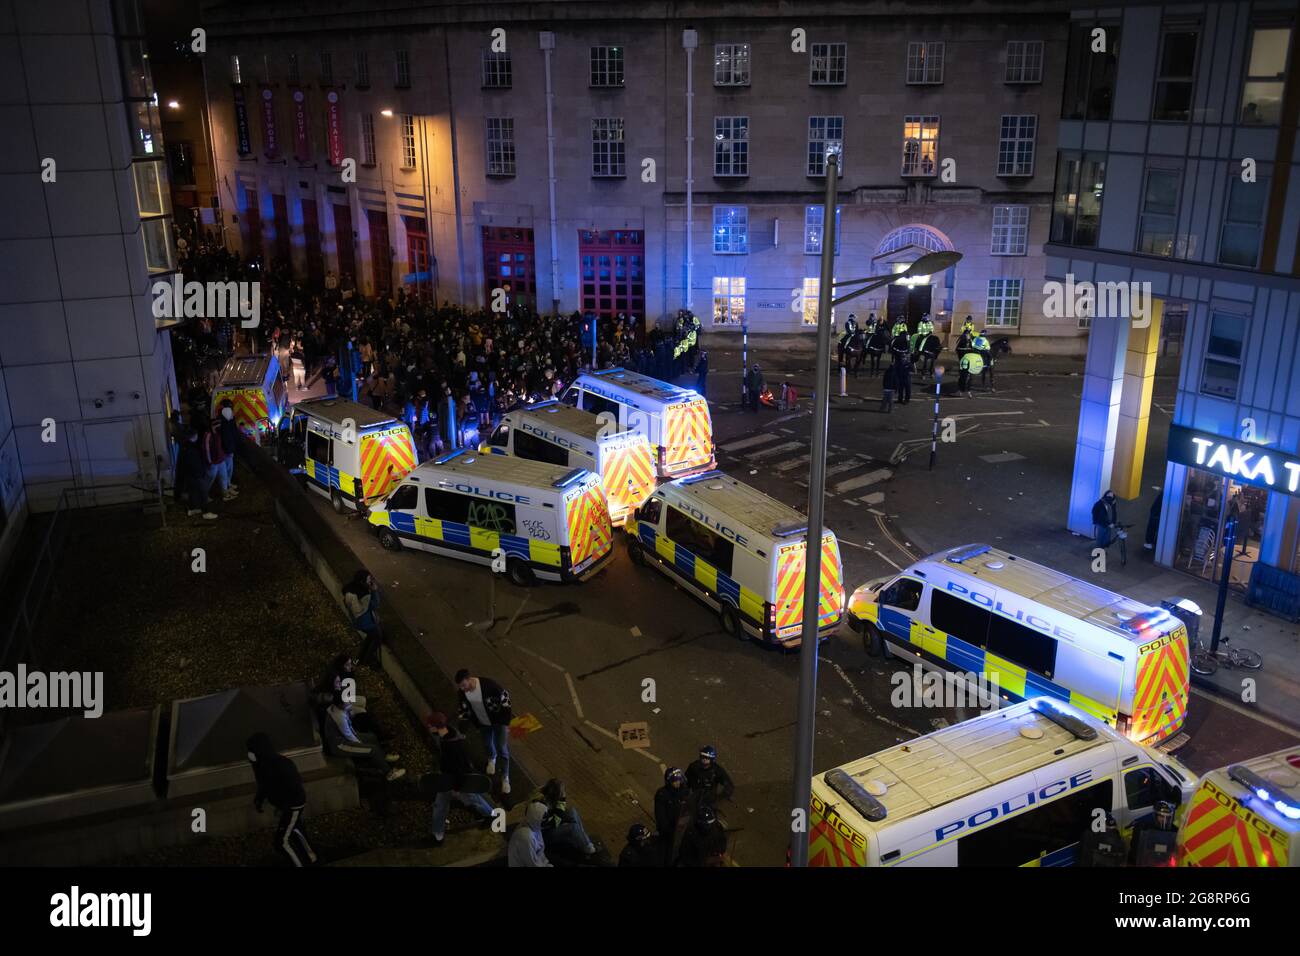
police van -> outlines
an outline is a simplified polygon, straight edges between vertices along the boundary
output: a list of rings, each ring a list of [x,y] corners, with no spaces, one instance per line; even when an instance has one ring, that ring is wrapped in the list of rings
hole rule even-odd
[[[906,866],[1066,866],[1078,863],[1080,844],[1104,813],[1109,814],[1123,833],[1153,815],[1157,802],[1185,805],[1196,784],[1194,775],[1174,757],[1126,738],[1101,721],[1061,701],[1040,697],[952,725],[820,774],[813,778],[809,835],[809,865],[827,867]]]
[[[698,392],[620,368],[580,374],[562,396],[564,403],[598,415],[605,414],[618,429],[638,431],[646,436],[655,455],[656,474],[662,478],[684,477],[713,469],[716,464],[711,418],[707,402]]]
[[[615,526],[625,525],[630,519],[633,509],[645,501],[655,486],[655,467],[649,444],[644,434],[633,430],[620,430],[592,415],[553,399],[507,413],[480,451],[507,455],[564,466],[585,468],[601,476],[611,520]]]
[[[388,493],[396,483],[415,467],[417,462],[414,444],[409,428],[392,416],[345,399],[321,398],[302,401],[294,405],[291,429],[293,437],[302,443],[306,486],[330,499],[336,512],[347,509],[362,510],[371,502]]]
[[[1202,777],[1180,821],[1177,846],[1177,861],[1182,866],[1300,867],[1300,745],[1210,772]]]
[[[612,554],[613,534],[599,477],[591,472],[461,449],[418,466],[381,502],[367,515],[385,549],[413,548],[493,567],[495,558],[504,562],[503,570],[516,585],[527,586],[539,579],[551,581],[581,581],[593,576],[607,564]]]
[[[723,631],[738,638],[753,637],[778,645],[798,646],[802,632],[807,526],[806,516],[717,470],[660,485],[650,499],[635,512],[629,551],[634,563],[656,567],[718,612]],[[822,551],[818,615],[818,635],[833,629],[842,619],[845,596],[838,542],[828,529],[821,536]]]
[[[1135,741],[1152,745],[1170,739],[1184,724],[1189,694],[1189,647],[1185,624],[1165,610],[1157,609],[981,543],[934,554],[893,575],[859,587],[848,601],[849,624],[863,636],[869,653],[897,654],[922,666],[955,674],[956,680],[968,682],[977,674],[996,684],[1002,701],[1014,702],[1042,695],[1063,699],[1112,725]]]
[[[211,413],[214,418],[219,416],[222,402],[227,399],[232,401],[235,419],[243,433],[254,442],[261,444],[274,435],[289,406],[287,387],[281,379],[279,363],[275,353],[256,355],[236,355],[227,360],[220,373],[219,380],[212,397]]]

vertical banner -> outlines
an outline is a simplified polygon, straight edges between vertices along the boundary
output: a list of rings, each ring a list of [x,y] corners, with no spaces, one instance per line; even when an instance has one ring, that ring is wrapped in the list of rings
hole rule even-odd
[[[342,138],[340,96],[334,89],[327,92],[327,139],[329,163],[334,166],[341,166],[344,158]]]
[[[294,89],[292,93],[294,124],[294,154],[299,163],[308,163],[311,159],[307,114],[306,97],[304,91],[300,89]]]
[[[237,141],[237,151],[240,156],[246,156],[252,154],[251,135],[246,101],[242,86],[234,85],[233,92]]]
[[[272,90],[264,85],[261,90],[264,143],[264,151],[267,158],[274,159],[279,157],[280,151],[276,130],[275,111]]]

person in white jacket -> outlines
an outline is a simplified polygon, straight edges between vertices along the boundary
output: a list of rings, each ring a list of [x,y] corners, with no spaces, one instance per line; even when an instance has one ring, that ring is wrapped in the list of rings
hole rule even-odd
[[[363,641],[358,657],[358,663],[379,669],[381,665],[380,649],[383,640],[377,613],[380,602],[380,589],[374,577],[364,569],[360,569],[343,589],[343,599],[353,626],[362,637]]]
[[[336,693],[327,713],[324,723],[326,748],[332,755],[349,757],[368,764],[374,769],[384,773],[387,781],[392,782],[400,779],[406,775],[406,770],[394,767],[401,759],[399,754],[385,754],[384,749],[373,735],[358,731],[353,726],[351,718],[351,703],[345,700],[341,693]]]
[[[517,827],[512,834],[508,843],[507,857],[508,867],[552,867],[546,856],[541,826],[547,812],[546,804],[531,801],[525,811],[525,823]]]

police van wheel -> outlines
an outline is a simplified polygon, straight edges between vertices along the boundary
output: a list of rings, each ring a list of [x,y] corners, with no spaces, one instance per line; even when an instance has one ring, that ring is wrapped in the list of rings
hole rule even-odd
[[[401,550],[402,546],[400,538],[393,532],[389,529],[385,528],[380,530],[378,536],[381,546],[386,550],[393,551],[397,551]]]
[[[330,492],[330,499],[333,510],[338,514],[342,514],[345,509],[344,503],[340,492],[336,488]]]
[[[742,626],[736,610],[729,605],[723,604],[719,612],[720,623],[724,633],[741,640],[747,640],[747,635]]]
[[[646,557],[642,547],[639,542],[634,539],[628,542],[628,551],[629,557],[633,564],[640,566],[646,566]]]
[[[865,623],[863,630],[863,639],[864,649],[869,656],[874,657],[880,657],[884,652],[884,643],[880,633],[874,624],[869,623]]]
[[[507,565],[507,574],[510,581],[514,584],[521,587],[532,587],[536,582],[536,577],[531,567],[524,561],[517,559],[511,559]]]

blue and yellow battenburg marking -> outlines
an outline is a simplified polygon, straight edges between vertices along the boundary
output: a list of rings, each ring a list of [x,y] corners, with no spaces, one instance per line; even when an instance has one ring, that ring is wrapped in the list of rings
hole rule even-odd
[[[727,600],[739,609],[741,613],[757,627],[763,628],[764,600],[761,595],[745,587],[670,539],[660,535],[647,523],[638,523],[638,537],[645,548],[659,555],[681,577],[697,583],[709,591]]]
[[[905,640],[914,648],[945,662],[955,670],[996,676],[997,689],[1012,703],[1040,696],[1052,697],[1069,703],[1083,711],[1114,726],[1119,715],[1116,709],[1056,683],[1043,676],[947,633],[928,627],[898,611],[868,601],[853,610],[858,619],[876,624],[883,631]]]
[[[356,495],[357,481],[356,477],[326,464],[307,458],[304,469],[309,479],[329,490],[337,489],[348,495]]]
[[[380,510],[369,513],[369,523],[378,526],[386,526],[399,533],[439,542],[462,549],[468,549],[489,554],[500,547],[507,555],[523,558],[535,564],[556,568],[562,568],[562,552],[560,546],[553,543],[486,530],[460,523],[420,517],[404,512],[391,512]]]

